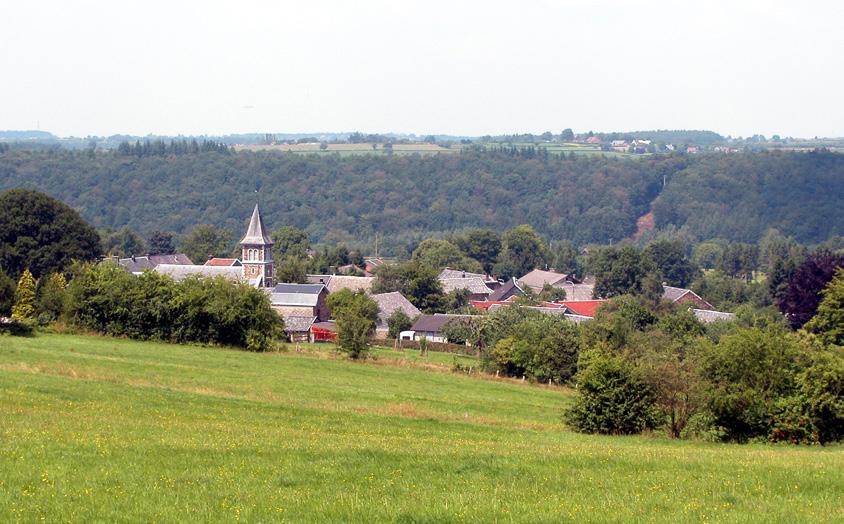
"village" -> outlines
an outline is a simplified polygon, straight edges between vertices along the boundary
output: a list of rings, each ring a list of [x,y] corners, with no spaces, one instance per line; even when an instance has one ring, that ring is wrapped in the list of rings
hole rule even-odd
[[[558,272],[550,268],[537,268],[519,277],[504,281],[487,274],[470,272],[457,268],[444,268],[437,277],[444,293],[463,291],[468,299],[469,314],[438,313],[424,314],[406,297],[399,292],[372,293],[374,274],[380,266],[389,263],[378,257],[364,258],[364,267],[340,268],[364,275],[334,274],[308,274],[306,283],[276,282],[274,276],[273,244],[256,203],[245,234],[239,242],[241,258],[210,257],[204,264],[195,264],[185,254],[135,256],[115,259],[117,263],[128,272],[137,275],[148,270],[169,276],[177,282],[189,277],[222,277],[228,280],[245,283],[266,292],[273,308],[283,319],[285,336],[289,342],[334,342],[337,336],[337,327],[327,303],[329,294],[344,290],[366,293],[378,306],[379,311],[373,336],[379,339],[387,338],[389,317],[400,310],[413,321],[409,329],[401,331],[398,338],[402,341],[418,341],[422,339],[436,343],[450,342],[444,329],[450,322],[474,315],[481,315],[508,306],[516,305],[550,315],[562,316],[576,323],[593,320],[598,308],[608,300],[594,298],[594,277],[588,275],[582,278]],[[662,300],[686,307],[700,322],[731,321],[736,317],[733,313],[719,311],[692,290],[663,284]],[[548,288],[564,291],[565,299],[525,303],[526,295],[537,296]]]

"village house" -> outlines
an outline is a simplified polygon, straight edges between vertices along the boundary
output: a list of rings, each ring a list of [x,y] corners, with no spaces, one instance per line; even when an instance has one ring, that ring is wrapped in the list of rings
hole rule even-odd
[[[663,284],[663,299],[676,304],[687,304],[692,307],[704,310],[715,310],[713,306],[691,290],[687,289],[674,287]]]
[[[192,265],[193,263],[186,254],[176,253],[178,254],[134,256],[117,259],[118,265],[128,272],[139,276],[144,270],[150,270],[161,264],[178,265]]]
[[[323,284],[302,284],[280,283],[268,292],[272,308],[280,315],[286,319],[290,317],[306,317],[315,318],[319,321],[327,321],[330,317],[330,312],[327,303],[328,289]]]
[[[443,328],[449,323],[455,320],[465,318],[472,318],[472,315],[437,314],[431,315],[423,314],[418,317],[410,329],[410,333],[411,339],[417,341],[424,337],[427,341],[434,342],[443,343],[447,342],[447,338],[443,332]]]
[[[399,292],[388,292],[390,293],[373,294],[369,296],[378,304],[379,311],[376,323],[376,336],[380,338],[386,338],[388,331],[388,319],[395,311],[400,310],[404,312],[412,321],[418,317],[421,313],[412,303]]]
[[[523,289],[518,284],[514,277],[510,280],[501,284],[498,288],[488,295],[487,300],[490,301],[509,301],[525,294]]]
[[[368,293],[371,289],[375,277],[340,275],[323,275],[311,274],[306,276],[307,283],[312,284],[321,284],[325,285],[329,293],[333,293],[344,289],[348,289],[353,292],[362,291]]]
[[[522,288],[529,287],[533,292],[540,293],[546,284],[556,288],[562,287],[567,283],[575,283],[578,281],[570,275],[546,270],[535,269],[518,279],[518,283]]]

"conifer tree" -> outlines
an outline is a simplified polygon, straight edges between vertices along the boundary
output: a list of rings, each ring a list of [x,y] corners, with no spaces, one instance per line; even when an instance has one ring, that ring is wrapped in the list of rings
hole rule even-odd
[[[12,318],[16,320],[27,320],[35,318],[35,302],[36,294],[35,292],[36,282],[29,269],[26,269],[21,276],[18,283],[15,296],[15,303],[12,309]]]

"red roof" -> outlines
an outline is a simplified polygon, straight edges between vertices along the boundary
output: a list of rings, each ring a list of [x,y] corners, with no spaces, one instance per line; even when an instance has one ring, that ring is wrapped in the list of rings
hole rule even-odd
[[[559,303],[569,308],[574,314],[590,317],[594,317],[598,308],[607,301],[605,300],[587,300],[583,301],[563,301]]]
[[[234,266],[240,260],[233,258],[218,258],[211,258],[204,264],[207,266]]]
[[[496,301],[481,301],[471,300],[469,304],[478,309],[483,311],[487,311],[492,305],[497,304],[508,304],[506,305],[512,304],[512,300]]]

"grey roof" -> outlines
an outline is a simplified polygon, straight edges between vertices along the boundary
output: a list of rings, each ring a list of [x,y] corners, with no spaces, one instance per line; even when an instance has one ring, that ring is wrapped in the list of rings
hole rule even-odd
[[[420,315],[420,310],[417,308],[406,298],[399,292],[388,292],[390,293],[374,294],[370,297],[378,304],[379,310],[376,326],[382,328],[387,326],[387,320],[391,314],[397,310],[401,310],[412,319]]]
[[[319,295],[317,294],[303,293],[281,293],[271,292],[269,295],[271,304],[274,306],[296,306],[313,307],[317,306]]]
[[[492,291],[484,282],[481,277],[470,277],[466,278],[454,278],[442,279],[440,280],[444,293],[448,293],[460,289],[466,289],[472,294],[478,294],[489,295]]]
[[[445,325],[454,320],[464,318],[473,318],[473,316],[471,315],[434,314],[436,315],[420,315],[416,320],[411,328],[412,331],[431,332],[438,333]]]
[[[476,277],[484,279],[485,275],[477,273],[474,273],[450,268],[446,268],[441,271],[438,277],[439,280],[458,278],[469,278]]]
[[[311,274],[307,276],[307,281],[313,284],[320,283],[325,284],[330,293],[336,292],[344,289],[348,289],[352,291],[370,291],[375,277],[339,275],[323,275]]]
[[[287,283],[278,283],[272,290],[273,293],[282,294],[310,294],[317,295],[323,291],[326,286],[322,284],[309,284]]]
[[[180,253],[167,255],[155,255],[135,256],[118,259],[118,264],[128,272],[133,273],[140,273],[147,269],[152,269],[158,265],[163,264],[188,265],[194,265],[187,255]]]
[[[490,301],[494,301],[503,300],[509,296],[520,295],[524,295],[523,290],[518,285],[514,279],[511,280],[503,284],[489,295],[487,299]]]
[[[559,284],[565,282],[567,275],[558,272],[535,269],[530,272],[518,279],[518,280],[521,285],[530,287],[534,289],[541,290],[546,283],[553,286],[558,287]]]
[[[159,273],[167,275],[177,281],[179,281],[191,276],[210,277],[222,276],[230,280],[239,281],[243,280],[243,267],[215,266],[193,265],[171,264],[158,264],[153,270]]]
[[[252,214],[246,234],[241,241],[240,244],[257,245],[272,245],[273,243],[266,231],[259,211],[258,204],[256,204]]]
[[[593,300],[594,283],[585,283],[575,284],[568,282],[563,282],[554,287],[565,290],[566,294],[566,300],[581,301]]]
[[[710,310],[696,309],[691,309],[691,310],[697,319],[705,323],[710,323],[718,321],[734,321],[736,317],[734,313],[714,311]]]
[[[691,291],[687,289],[669,286],[663,286],[663,298],[672,302],[679,300],[683,296]]]
[[[316,321],[317,317],[289,316],[284,316],[284,330],[289,333],[294,332],[305,332],[309,331],[312,324]]]

